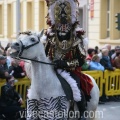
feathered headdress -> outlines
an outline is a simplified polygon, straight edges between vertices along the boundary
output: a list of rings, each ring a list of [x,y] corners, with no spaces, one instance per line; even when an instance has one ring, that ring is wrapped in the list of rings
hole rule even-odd
[[[71,15],[70,14],[72,24],[74,24],[77,20],[77,15],[78,7],[79,3],[78,0],[45,0],[47,4],[48,8],[48,12],[47,19],[48,17],[47,22],[47,24],[50,25],[50,26],[55,24],[55,17],[54,12],[55,14],[55,8],[56,4],[58,4],[62,2],[69,2],[70,3]]]

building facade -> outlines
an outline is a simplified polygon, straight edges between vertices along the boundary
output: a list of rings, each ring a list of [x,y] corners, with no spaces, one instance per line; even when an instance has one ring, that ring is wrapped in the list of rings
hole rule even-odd
[[[45,17],[47,16],[47,6],[45,0],[20,0],[20,31],[24,31],[28,30],[39,31],[44,28],[45,29],[47,28],[46,21]],[[17,4],[16,0],[0,0],[0,41],[3,43],[10,41],[12,41],[16,39],[17,23],[16,18],[17,17],[16,13],[17,9],[16,4]]]
[[[101,46],[105,44],[110,44],[114,47],[116,45],[120,45],[120,32],[115,28],[116,26],[115,19],[116,21],[115,14],[120,12],[120,0],[79,0],[80,4],[79,9],[79,16],[80,26],[86,31],[86,35],[89,39],[89,47]],[[45,30],[48,26],[46,24],[47,8],[47,6],[45,0],[20,0],[20,31],[24,31],[28,30],[39,31],[44,28]],[[17,23],[16,18],[17,14],[16,12],[18,8],[16,6],[17,3],[16,0],[0,0],[0,41],[5,42],[11,41],[15,40],[16,36],[17,27],[16,26]]]
[[[111,44],[112,46],[113,47],[117,45],[120,45],[120,31],[119,31],[116,29],[117,23],[115,23],[116,19],[115,15],[116,13],[120,13],[120,0],[96,0],[92,1],[94,0],[89,0],[88,3],[90,7],[92,5],[90,4],[94,4],[94,6],[93,10],[91,10],[89,9],[88,26],[89,27],[88,30],[89,44],[90,47],[94,47],[94,45],[97,45],[101,47],[102,46],[105,44]],[[91,12],[95,12],[92,14],[94,14],[92,18],[91,16]],[[93,3],[91,2],[95,2]]]

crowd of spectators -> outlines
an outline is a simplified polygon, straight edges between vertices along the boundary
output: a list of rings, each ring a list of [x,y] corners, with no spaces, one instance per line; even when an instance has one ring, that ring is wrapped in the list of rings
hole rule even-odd
[[[10,53],[9,46],[10,48],[10,44],[9,42],[5,48],[0,44],[0,78],[4,79],[8,76],[11,75],[15,77],[16,78],[21,78],[25,77],[26,73],[25,75],[24,66],[24,62],[19,60],[14,59],[10,57]]]
[[[114,71],[116,69],[120,69],[120,46],[115,46],[115,49],[111,49],[111,45],[107,44],[105,44],[100,50],[97,45],[95,48],[88,48],[87,52],[86,61],[84,65],[82,67],[83,72],[85,69],[85,71],[88,70],[99,70],[103,71],[107,69],[107,70]]]

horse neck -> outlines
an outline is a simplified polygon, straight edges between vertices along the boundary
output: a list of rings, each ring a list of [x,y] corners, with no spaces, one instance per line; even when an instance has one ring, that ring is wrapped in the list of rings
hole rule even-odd
[[[61,87],[61,85],[56,75],[54,70],[51,65],[42,64],[40,63],[32,62],[32,85],[35,87],[37,88],[35,89],[39,89],[39,93],[40,97],[56,97],[62,95],[64,95],[64,93]],[[40,57],[38,60],[46,62],[51,62],[45,57]],[[52,92],[51,93],[51,94],[48,93]]]
[[[32,73],[33,73],[33,75],[32,78],[34,81],[38,81],[38,80],[42,82],[42,81],[47,81],[48,78],[48,73],[50,72],[50,68],[49,68],[50,66],[49,65],[46,65],[41,63],[37,63],[37,62],[32,62]],[[48,60],[44,57],[42,59],[41,58],[38,58],[38,61],[48,62]],[[41,77],[42,79],[40,79]],[[41,80],[42,80],[42,81]]]

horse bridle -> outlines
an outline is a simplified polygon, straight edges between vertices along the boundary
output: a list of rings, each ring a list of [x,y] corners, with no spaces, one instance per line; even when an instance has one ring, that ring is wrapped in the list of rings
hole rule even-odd
[[[38,41],[33,44],[27,46],[26,47],[20,39],[20,42],[22,47],[18,55],[20,57],[22,55],[23,51],[28,49],[33,46],[39,43],[40,41],[39,37],[37,37],[38,39]]]
[[[21,57],[22,54],[24,50],[26,50],[35,45],[39,43],[40,41],[39,37],[38,36],[38,41],[33,44],[29,45],[30,46],[25,46],[21,40],[20,39],[21,46],[22,46],[20,51],[17,57],[14,58],[17,59],[23,59],[33,61],[39,63],[50,65],[57,65],[54,63],[49,63],[41,61],[28,58],[24,57]]]

